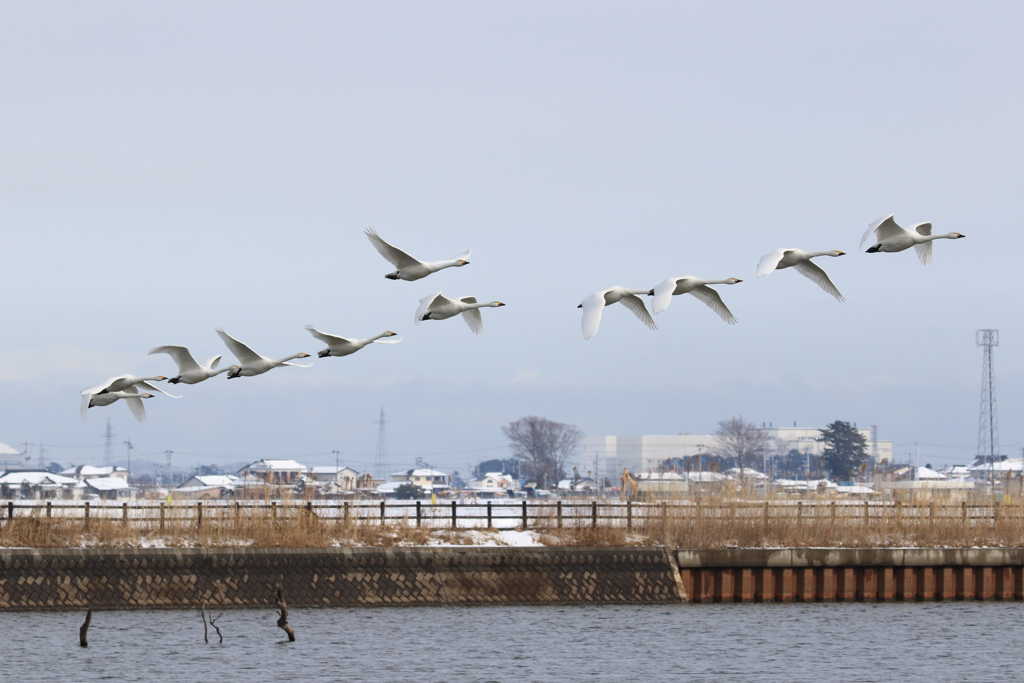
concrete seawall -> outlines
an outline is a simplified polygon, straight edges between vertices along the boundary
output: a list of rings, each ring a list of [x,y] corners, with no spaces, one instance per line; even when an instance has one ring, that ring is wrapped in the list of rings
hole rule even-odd
[[[410,606],[419,605],[636,604],[739,602],[981,600],[1024,600],[1024,549],[888,549],[670,550],[662,548],[341,548],[333,549],[150,549],[0,550],[0,611],[185,608],[273,607],[276,589],[281,586],[290,605],[298,607]]]

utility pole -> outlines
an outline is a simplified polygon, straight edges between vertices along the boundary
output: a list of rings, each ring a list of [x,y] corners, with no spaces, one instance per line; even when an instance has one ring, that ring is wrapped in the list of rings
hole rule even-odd
[[[334,479],[337,487],[340,489],[341,482],[339,474],[340,472],[340,450],[333,450],[332,452],[336,457],[336,463]]]
[[[166,450],[165,453],[167,461],[167,481],[168,491],[173,485],[173,479],[171,467],[171,460],[173,452],[172,450]]]
[[[129,439],[122,442],[126,445],[127,463],[127,482],[130,486],[131,469],[130,462],[130,456],[131,450],[133,447]]]
[[[378,480],[384,480],[391,468],[389,460],[386,425],[389,424],[383,406],[381,406],[379,419],[375,422],[379,425],[377,445],[374,463],[374,478]]]
[[[995,392],[993,348],[999,345],[999,339],[998,330],[990,329],[985,329],[976,331],[976,345],[983,348],[982,384],[977,451],[978,457],[987,459],[990,463],[995,461],[999,454],[999,443],[996,396]]]
[[[107,420],[106,430],[104,435],[105,439],[104,461],[104,465],[108,466],[112,465],[113,457],[113,439],[115,435],[112,431],[112,427],[110,417]]]

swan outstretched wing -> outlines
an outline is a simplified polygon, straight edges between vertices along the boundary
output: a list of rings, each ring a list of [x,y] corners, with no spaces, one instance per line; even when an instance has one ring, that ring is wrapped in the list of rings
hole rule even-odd
[[[108,389],[117,381],[129,377],[126,375],[121,375],[123,376],[112,377],[93,387],[83,390],[82,395],[85,396],[86,394],[93,395],[98,394]]]
[[[308,324],[304,327],[308,331],[317,339],[329,345],[350,344],[354,341],[353,340],[323,333],[318,331]]]
[[[312,364],[299,364],[291,362],[284,362],[279,365],[286,366],[290,366],[294,367],[307,368],[312,367]]]
[[[862,237],[859,247],[862,247],[871,237],[873,232],[876,236],[877,242],[903,233],[904,229],[894,222],[894,213],[872,222]]]
[[[726,322],[731,325],[737,323],[736,319],[722,300],[719,293],[712,288],[706,285],[701,285],[694,288],[690,293],[704,303],[722,318]]]
[[[87,419],[87,412],[93,395],[90,390],[86,390],[81,393],[81,403],[80,410],[82,419]]]
[[[932,224],[929,222],[923,222],[912,227],[911,230],[915,231],[920,235],[924,236],[928,236],[932,234]]]
[[[167,392],[146,381],[137,382],[134,386],[137,387],[141,387],[151,392],[154,391],[161,393],[172,398],[181,398],[181,396],[177,396],[170,394]]]
[[[472,249],[468,249],[454,257],[455,260],[468,260],[472,253]]]
[[[206,367],[210,370],[215,370],[219,363],[222,358],[222,355],[218,355],[207,362]]]
[[[135,418],[141,423],[146,421],[146,414],[144,405],[142,399],[137,397],[127,397],[124,400]],[[133,385],[124,390],[125,393],[133,394],[137,394],[138,392],[137,388]]]
[[[665,310],[669,307],[674,292],[677,285],[678,278],[668,278],[657,285],[653,290],[653,298],[651,304],[652,312],[656,315]]]
[[[245,344],[235,339],[229,335],[221,328],[217,328],[216,332],[232,353],[242,364],[264,360],[264,358],[255,352]]]
[[[453,303],[445,297],[443,297],[440,291],[434,294],[421,298],[414,319],[414,323],[419,325],[422,320],[424,315],[429,311],[430,307],[436,304],[440,305],[446,302]]]
[[[929,241],[927,242],[915,245],[915,250],[920,261],[924,265],[930,265],[932,261],[932,248],[933,242]]]
[[[658,330],[657,325],[648,311],[642,299],[635,295],[626,295],[619,301],[639,318],[646,325],[653,330]]]
[[[179,375],[187,372],[200,370],[201,368],[190,353],[187,347],[181,346],[171,345],[169,346],[162,346],[153,348],[148,351],[149,355],[164,353],[170,355],[178,367]]]
[[[480,308],[469,308],[471,309],[462,311],[462,317],[468,326],[470,331],[475,335],[483,335],[483,315],[480,314]],[[476,297],[462,297],[458,300],[464,303],[476,303]]]
[[[799,262],[794,266],[799,272],[822,288],[822,289],[836,298],[841,302],[845,300],[837,288],[832,282],[824,270],[809,260],[805,260]]]
[[[377,343],[392,344],[398,343],[402,341],[402,336],[391,336],[389,337],[384,337],[377,339],[375,339],[373,343]]]
[[[414,258],[405,252],[391,245],[379,237],[374,228],[370,227],[365,230],[365,234],[371,243],[380,254],[395,267],[401,269],[422,263],[419,260]]]
[[[763,256],[758,264],[756,272],[756,277],[760,278],[775,270],[778,264],[789,250],[787,249],[778,249]]]
[[[600,291],[585,298],[581,304],[583,311],[581,326],[584,339],[588,340],[594,337],[598,331],[600,324],[603,310],[606,305],[604,295],[606,291]]]

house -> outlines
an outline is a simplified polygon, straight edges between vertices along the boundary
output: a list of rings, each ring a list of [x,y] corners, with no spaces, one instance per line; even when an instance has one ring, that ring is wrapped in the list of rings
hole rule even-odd
[[[128,471],[124,468],[113,466],[104,466],[100,467],[88,465],[80,465],[61,471],[61,475],[75,478],[82,481],[88,478],[111,477],[117,477],[126,482],[128,481]]]
[[[511,475],[495,472],[489,472],[479,479],[471,480],[466,487],[466,491],[483,492],[509,490],[514,490],[518,484]]]
[[[356,470],[346,466],[339,467],[331,466],[324,467],[313,467],[307,476],[314,482],[320,485],[327,485],[335,491],[351,491],[355,490],[357,481],[359,474]]]
[[[437,470],[432,469],[420,468],[394,473],[392,475],[393,482],[402,483],[412,483],[418,485],[426,491],[435,493],[448,488],[448,475]]]
[[[96,496],[102,500],[111,500],[134,499],[138,490],[133,487],[130,487],[127,482],[119,477],[98,477],[85,479],[86,493],[91,496]]]
[[[0,497],[11,499],[17,498],[46,499],[80,499],[87,486],[77,479],[43,471],[9,471],[0,476]]]
[[[562,494],[571,493],[589,494],[598,492],[600,488],[599,482],[589,477],[580,477],[575,479],[569,478],[559,481],[556,487],[557,491]]]
[[[175,498],[183,498],[200,500],[225,498],[231,496],[234,492],[236,483],[240,482],[240,478],[234,475],[208,475],[204,476],[196,475],[187,480],[177,487],[171,490],[170,495]]]
[[[684,474],[673,472],[658,473],[654,472],[638,473],[634,477],[639,491],[644,494],[673,495],[686,493],[690,488],[689,478]]]
[[[291,459],[262,459],[243,468],[238,473],[244,478],[248,475],[254,475],[268,484],[275,485],[294,485],[298,483],[300,477],[307,474],[310,468]]]

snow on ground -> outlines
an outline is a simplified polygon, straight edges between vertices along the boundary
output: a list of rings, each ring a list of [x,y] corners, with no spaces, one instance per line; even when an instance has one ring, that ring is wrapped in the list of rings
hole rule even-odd
[[[463,547],[467,546],[482,547],[512,546],[517,547],[536,547],[544,545],[540,542],[538,532],[530,531],[504,530],[493,532],[474,530],[460,532],[454,539],[449,535],[431,539],[427,545],[433,547]]]

